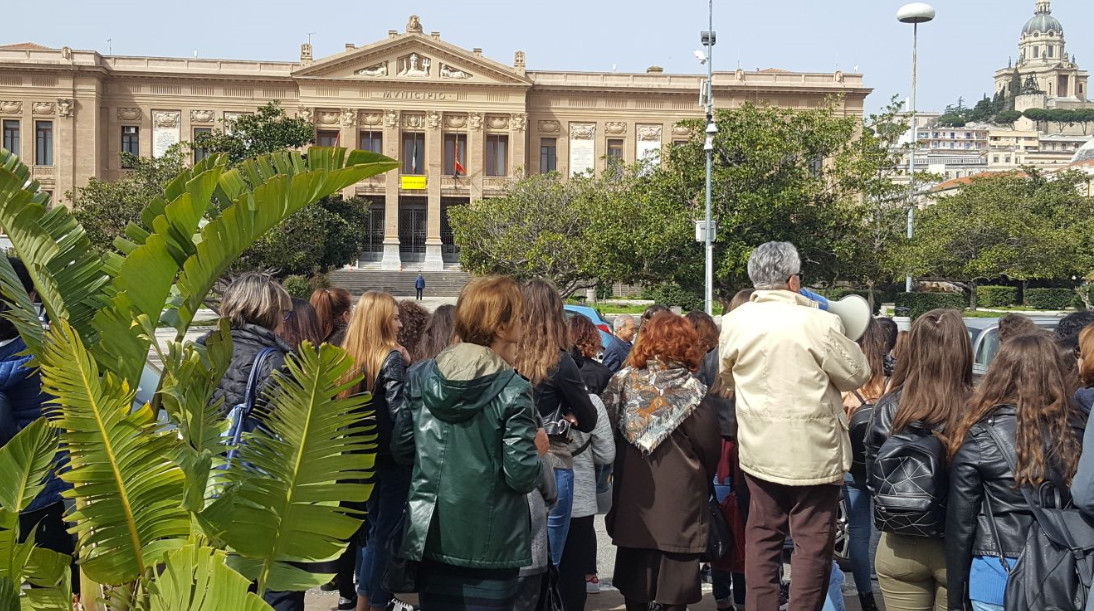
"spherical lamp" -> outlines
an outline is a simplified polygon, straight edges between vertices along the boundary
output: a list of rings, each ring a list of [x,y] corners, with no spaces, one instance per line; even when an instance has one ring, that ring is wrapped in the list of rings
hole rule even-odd
[[[907,4],[901,7],[896,14],[898,21],[903,23],[918,24],[932,21],[936,15],[935,9],[931,5],[924,3],[919,2]]]

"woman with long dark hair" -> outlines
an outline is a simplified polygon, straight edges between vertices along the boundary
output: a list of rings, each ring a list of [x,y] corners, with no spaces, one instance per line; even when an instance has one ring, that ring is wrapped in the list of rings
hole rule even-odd
[[[347,290],[339,288],[330,288],[328,289],[318,289],[311,294],[309,301],[316,312],[321,336],[325,343],[340,346],[344,340],[352,309],[352,297]]]
[[[532,383],[534,401],[551,441],[550,457],[554,460],[558,500],[548,517],[548,534],[551,560],[557,565],[561,559],[568,533],[572,508],[574,475],[572,454],[569,448],[571,426],[582,432],[591,433],[597,421],[597,415],[577,366],[569,352],[570,340],[561,297],[552,283],[542,279],[532,279],[522,286],[524,309],[522,317],[523,330],[514,364],[518,372]]]
[[[702,594],[698,577],[700,555],[706,550],[709,523],[708,494],[720,455],[720,440],[715,412],[703,401],[708,388],[695,377],[702,359],[695,330],[684,318],[667,311],[654,315],[644,326],[642,338],[634,347],[629,358],[635,363],[614,375],[603,397],[616,437],[616,457],[614,467],[613,507],[606,518],[607,529],[618,549],[613,582],[624,597],[627,611],[644,611],[655,602],[667,611],[683,611],[687,605],[701,601]]]
[[[419,342],[416,354],[418,360],[426,360],[434,358],[442,351],[456,341],[454,329],[454,319],[455,305],[445,304],[436,308],[432,314]]]
[[[308,301],[298,298],[292,298],[292,311],[286,315],[284,323],[279,331],[279,335],[297,352],[302,342],[307,341],[317,348],[323,341],[316,312]]]
[[[1070,372],[1074,366],[1049,337],[1038,333],[1013,337],[1002,345],[971,402],[967,415],[954,427],[951,437],[952,468],[947,515],[946,548],[950,609],[972,608],[976,611],[1002,610],[1009,571],[1025,547],[1027,533],[1035,522],[1021,487],[1036,489],[1044,482],[1051,482],[1065,498],[1079,462],[1082,416],[1073,399],[1077,382]],[[1017,467],[1012,471],[1007,460]]]
[[[947,444],[964,417],[966,403],[972,391],[972,350],[968,333],[960,314],[957,310],[936,309],[922,315],[912,324],[905,348],[899,358],[891,383],[892,390],[876,404],[866,437],[866,461],[868,473],[884,442],[890,437],[912,428],[927,431]],[[875,567],[887,610],[896,611],[945,609],[948,588],[954,585],[947,579],[945,542],[941,539],[883,531],[876,554]]]

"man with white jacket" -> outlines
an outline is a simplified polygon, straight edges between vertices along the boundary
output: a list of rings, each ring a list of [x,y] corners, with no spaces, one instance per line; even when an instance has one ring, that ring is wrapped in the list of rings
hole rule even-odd
[[[779,573],[783,543],[788,533],[796,545],[791,562],[791,610],[821,611],[832,567],[836,517],[840,487],[852,461],[847,419],[842,407],[841,392],[860,388],[870,376],[869,364],[858,345],[846,337],[839,317],[819,309],[815,302],[799,294],[801,259],[795,247],[788,242],[769,242],[758,247],[750,257],[747,270],[756,290],[751,300],[723,317],[720,341],[721,374],[735,391],[740,462],[752,497],[746,532],[746,610],[779,609]]]

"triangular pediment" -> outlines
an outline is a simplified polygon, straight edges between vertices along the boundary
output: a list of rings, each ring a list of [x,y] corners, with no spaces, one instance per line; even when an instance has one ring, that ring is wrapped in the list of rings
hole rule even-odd
[[[413,83],[483,84],[531,85],[531,80],[513,68],[440,40],[419,34],[401,34],[395,37],[324,58],[294,72],[292,76],[301,77],[392,83],[398,82]]]

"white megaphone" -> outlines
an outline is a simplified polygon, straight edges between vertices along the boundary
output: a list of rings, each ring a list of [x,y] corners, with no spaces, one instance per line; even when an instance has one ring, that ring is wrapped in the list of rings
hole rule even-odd
[[[853,294],[848,295],[838,301],[831,301],[824,297],[802,288],[799,293],[816,302],[819,309],[827,311],[838,316],[843,323],[845,335],[853,341],[858,341],[865,332],[872,317],[868,302],[861,296]]]

